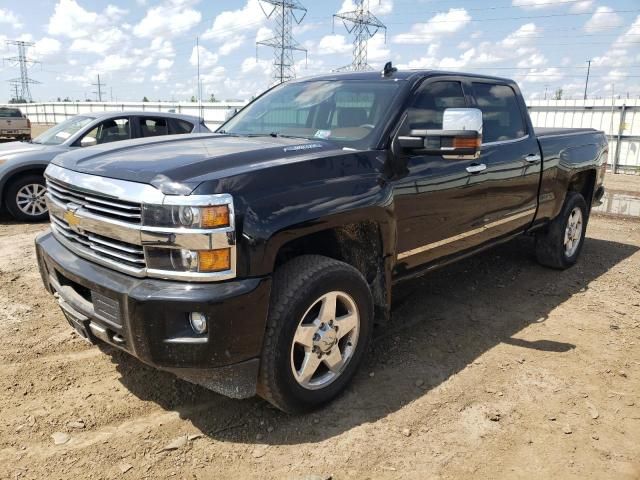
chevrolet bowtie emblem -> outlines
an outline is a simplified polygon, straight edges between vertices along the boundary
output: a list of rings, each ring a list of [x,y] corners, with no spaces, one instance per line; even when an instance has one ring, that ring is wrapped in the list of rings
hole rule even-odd
[[[80,223],[80,218],[76,215],[74,211],[70,210],[67,210],[63,215],[64,220],[66,221],[70,228],[77,231],[79,229],[77,228]]]

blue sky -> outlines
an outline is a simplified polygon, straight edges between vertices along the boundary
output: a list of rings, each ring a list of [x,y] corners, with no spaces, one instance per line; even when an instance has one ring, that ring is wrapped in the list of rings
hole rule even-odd
[[[200,56],[204,98],[214,93],[218,99],[247,98],[268,87],[271,81],[271,51],[261,47],[256,58],[255,40],[269,38],[271,25],[264,15],[257,0],[109,0],[0,0],[0,57],[16,54],[4,40],[21,39],[37,42],[29,54],[42,63],[31,67],[31,76],[43,83],[32,86],[33,99],[45,101],[67,96],[73,99],[93,98],[98,73],[106,85],[105,98],[123,101],[143,99],[186,100],[196,93],[195,38],[200,37]],[[541,98],[562,87],[566,97],[582,98],[588,58],[592,60],[589,95],[610,97],[612,92],[640,96],[640,1],[630,0],[371,0],[370,9],[388,26],[387,35],[378,34],[368,43],[369,63],[377,69],[388,59],[401,67],[474,71],[516,78],[528,98]],[[295,74],[301,77],[323,72],[351,63],[351,38],[339,22],[332,32],[332,13],[353,9],[352,0],[315,2],[301,0],[308,10],[305,20],[294,29],[295,39],[308,49],[308,60],[298,54]],[[0,100],[10,97],[8,80],[19,75],[16,67],[8,61],[0,65]]]

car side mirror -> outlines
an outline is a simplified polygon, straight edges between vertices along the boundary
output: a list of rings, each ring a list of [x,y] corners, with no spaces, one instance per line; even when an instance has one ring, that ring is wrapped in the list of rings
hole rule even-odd
[[[461,159],[474,159],[479,156],[482,142],[482,129],[483,123],[481,110],[474,108],[449,108],[443,112],[443,130],[411,130],[407,136],[398,136],[397,140],[401,148],[423,154],[430,155],[441,155],[446,158]]]
[[[94,137],[86,136],[81,140],[80,145],[82,147],[89,147],[97,145],[97,139]]]

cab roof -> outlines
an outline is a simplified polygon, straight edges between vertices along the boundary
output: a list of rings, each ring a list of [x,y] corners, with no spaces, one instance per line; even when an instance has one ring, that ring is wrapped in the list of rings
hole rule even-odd
[[[316,76],[306,77],[294,80],[292,82],[327,81],[334,81],[365,80],[373,81],[378,80],[382,81],[387,80],[392,80],[413,81],[427,77],[444,76],[452,76],[461,77],[478,78],[507,83],[515,83],[512,79],[481,74],[458,72],[423,69],[419,70],[398,70],[385,76],[382,75],[381,71],[338,72],[333,72],[326,74]]]

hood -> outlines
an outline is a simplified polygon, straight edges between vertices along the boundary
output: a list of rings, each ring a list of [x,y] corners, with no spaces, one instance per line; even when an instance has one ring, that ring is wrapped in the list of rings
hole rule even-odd
[[[203,181],[227,176],[249,170],[262,168],[273,162],[292,161],[300,157],[336,150],[336,146],[328,141],[264,136],[256,137],[240,137],[223,134],[184,135],[131,140],[74,151],[56,157],[53,164],[78,172],[154,185],[166,194],[188,194]]]
[[[50,160],[56,155],[68,151],[67,147],[55,145],[44,145],[18,141],[13,141],[15,142],[0,143],[0,158],[12,159],[18,157],[32,158],[39,160]]]

